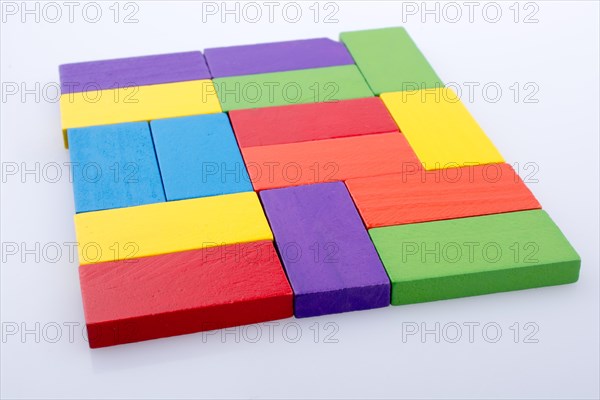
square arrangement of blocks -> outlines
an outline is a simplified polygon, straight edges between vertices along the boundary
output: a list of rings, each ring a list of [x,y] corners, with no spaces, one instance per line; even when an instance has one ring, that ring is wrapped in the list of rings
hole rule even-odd
[[[78,244],[80,282],[90,347],[99,347],[292,317],[305,317],[577,282],[581,258],[508,163],[503,158],[452,89],[447,88],[402,27],[341,33],[340,43],[326,38],[217,48],[191,52],[69,64],[60,66],[62,129],[74,168],[75,225]]]

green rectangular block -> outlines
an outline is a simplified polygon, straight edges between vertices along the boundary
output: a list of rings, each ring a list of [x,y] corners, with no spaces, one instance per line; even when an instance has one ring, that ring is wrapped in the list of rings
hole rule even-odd
[[[581,260],[577,253],[545,211],[541,210],[527,211],[370,229],[369,232],[392,283],[391,301],[393,305],[407,304],[570,283],[578,281]]]
[[[223,111],[319,102],[334,101],[374,96],[360,72],[355,65],[340,66],[271,73],[219,78],[213,80]]]
[[[445,86],[403,27],[379,29],[358,31],[341,33],[340,39],[347,47],[373,92],[378,95],[387,92],[435,88]]]

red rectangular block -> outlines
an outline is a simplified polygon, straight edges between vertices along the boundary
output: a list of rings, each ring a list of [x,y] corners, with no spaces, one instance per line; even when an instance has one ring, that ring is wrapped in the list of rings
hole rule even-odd
[[[260,190],[327,182],[342,181],[353,178],[417,171],[423,168],[403,135],[398,133],[387,133],[305,142],[242,148],[242,153],[255,191]]]
[[[337,138],[379,133],[397,132],[398,128],[381,99],[376,97],[349,100],[281,106],[231,111],[229,115],[240,147],[251,147]]]
[[[484,215],[542,208],[537,200],[509,164],[490,164],[486,165],[428,171],[422,170],[409,173],[346,180],[346,184],[367,228],[371,228]]]
[[[293,316],[293,294],[271,240],[258,242],[222,246],[122,261],[82,265],[79,270],[84,309],[90,347],[95,348],[183,334],[261,322]]]

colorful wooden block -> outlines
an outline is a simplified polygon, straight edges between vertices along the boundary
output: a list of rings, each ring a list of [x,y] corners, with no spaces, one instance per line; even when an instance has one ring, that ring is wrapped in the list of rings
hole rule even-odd
[[[240,193],[161,203],[125,208],[77,214],[75,218],[75,224],[80,265],[85,264],[124,260],[169,253],[239,243],[243,243],[274,239],[257,196],[254,192]]]
[[[341,66],[290,71],[220,78],[213,80],[223,111],[309,103],[320,102],[328,102],[374,96],[357,68],[353,65]]]
[[[271,241],[263,241],[153,256],[132,260],[83,265],[79,270],[84,309],[90,347],[94,348],[241,325],[251,324],[293,316],[292,291]]]
[[[208,49],[206,53],[190,52],[61,65],[60,109],[65,146],[71,141],[80,279],[90,347],[100,347],[291,317],[306,317],[483,294],[575,282],[579,277],[580,258],[522,181],[502,157],[454,91],[446,87],[403,27],[341,33],[342,44],[325,38]]]
[[[309,39],[249,45],[205,49],[205,55],[212,74],[214,78],[287,71],[345,65],[349,65],[355,63],[343,44],[326,38]]]
[[[211,77],[204,57],[200,51],[185,52],[125,58],[66,64],[60,66],[59,70],[62,94],[79,92],[121,88],[126,87],[210,79]]]
[[[374,93],[379,94],[386,92],[423,89],[443,87],[445,86],[403,27],[388,28],[340,33],[340,40],[346,45],[360,70]]]
[[[306,317],[388,306],[390,301],[390,289],[389,280],[348,193],[343,183],[337,182],[263,191],[260,196],[275,237],[278,250],[294,292],[294,313],[296,317]]]
[[[542,209],[510,213],[378,228],[368,230],[392,282],[392,305],[415,303],[569,283],[577,281],[580,267],[580,258],[550,217]]]
[[[140,205],[166,201],[148,123],[138,122],[83,128],[68,129],[68,136],[71,144],[70,159],[73,166],[72,171],[76,213]]]
[[[217,114],[202,115],[152,121],[151,126],[155,147],[167,200],[175,200],[252,191],[252,187],[227,115],[221,113]]]
[[[420,169],[421,165],[404,137],[399,133],[384,133],[343,138],[267,146],[242,148],[242,153],[255,191],[284,187],[326,182],[341,181],[346,179],[416,171]]]
[[[364,178],[350,179],[345,182],[352,197],[365,223],[368,228],[432,221],[542,208],[539,203],[509,164],[493,164],[481,166],[456,168],[433,171],[418,171],[407,173]]]
[[[229,115],[240,147],[260,146],[346,137],[378,133],[397,132],[398,128],[380,98],[376,97],[360,98],[335,102],[327,102],[231,111]]]
[[[61,118],[63,133],[68,129],[82,127],[130,122],[147,121],[155,119],[178,117],[199,114],[220,113],[221,109],[212,81],[207,80],[192,81],[104,90],[99,91],[63,94],[60,98]],[[67,144],[65,135],[65,146]]]
[[[500,163],[504,162],[503,158],[453,90],[448,88],[440,88],[406,92],[385,93],[380,96],[391,113],[402,132],[427,170],[457,167],[480,164]]]

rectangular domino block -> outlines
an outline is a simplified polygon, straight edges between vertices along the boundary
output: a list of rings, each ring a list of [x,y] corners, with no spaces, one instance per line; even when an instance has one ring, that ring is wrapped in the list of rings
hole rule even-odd
[[[444,85],[431,66],[412,40],[403,27],[347,32],[340,34],[340,39],[348,48],[357,65],[375,94],[387,92],[443,87]]]
[[[389,280],[348,193],[343,183],[336,182],[263,191],[260,196],[273,231],[279,252],[294,292],[294,314],[298,317],[306,317],[389,306],[390,296]]]
[[[185,52],[125,58],[66,64],[59,67],[62,94],[93,90],[117,89],[115,88],[209,79],[211,78],[205,59],[200,51]]]
[[[456,168],[432,171],[419,171],[411,173],[352,179],[347,180],[346,184],[367,227],[369,228],[449,219],[534,209],[538,209],[542,207],[509,164],[491,164],[490,165]]]
[[[293,316],[292,291],[271,241],[242,244],[238,244],[148,257],[132,260],[83,265],[79,270],[84,309],[90,347],[94,348],[241,325],[251,324]]]
[[[160,203],[133,207],[77,214],[74,219],[78,244],[79,261],[81,265],[86,264],[123,260],[216,246],[274,239],[256,193],[252,192],[246,192],[227,195]]]
[[[155,119],[169,118],[200,114],[220,113],[221,109],[213,84],[210,80],[191,81],[114,89],[100,91],[63,94],[60,98],[61,118],[63,133],[68,129],[82,127],[130,122],[147,121]]]
[[[71,144],[70,159],[73,164],[73,185],[76,213],[134,206],[165,201],[165,197],[148,122],[137,122],[84,128],[68,129],[68,137]]]
[[[378,228],[368,230],[392,282],[392,305],[398,305],[423,302],[570,283],[578,280],[581,259],[545,211],[533,210],[510,213]]]
[[[400,133],[384,133],[343,138],[277,145],[242,148],[242,152],[255,191],[284,187],[326,182],[341,181],[352,178],[373,176],[419,170],[420,164],[406,140]]]
[[[340,66],[270,73],[222,78],[217,78],[213,80],[223,111],[309,103],[322,102],[328,102],[374,96],[357,68],[353,65]]]
[[[202,115],[151,121],[151,127],[167,201],[251,191],[252,186],[249,178],[227,115],[219,112],[219,114]]]
[[[354,61],[343,44],[326,38],[309,39],[259,44],[206,49],[205,55],[212,74],[214,78],[287,71],[354,64]]]
[[[251,147],[346,137],[378,133],[397,132],[398,128],[380,98],[376,97],[360,98],[335,102],[325,102],[232,111],[229,114],[240,147]]]
[[[472,116],[453,90],[448,88],[441,88],[407,92],[383,93],[381,97],[391,113],[402,132],[427,170],[458,167],[479,164],[501,163],[505,161],[496,148]]]

